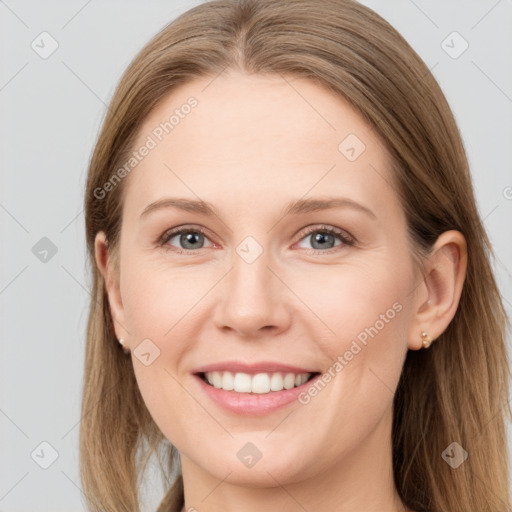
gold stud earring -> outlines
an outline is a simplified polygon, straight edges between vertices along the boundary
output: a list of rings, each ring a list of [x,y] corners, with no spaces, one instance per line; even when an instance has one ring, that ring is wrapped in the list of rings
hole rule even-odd
[[[427,332],[423,331],[421,332],[423,346],[426,350],[430,346],[433,340],[430,337]]]

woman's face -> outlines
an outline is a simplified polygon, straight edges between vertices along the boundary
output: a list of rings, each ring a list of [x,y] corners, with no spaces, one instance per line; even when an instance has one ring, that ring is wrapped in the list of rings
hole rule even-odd
[[[414,266],[403,213],[393,183],[388,152],[362,118],[340,98],[305,79],[254,76],[232,73],[183,85],[163,100],[145,121],[136,144],[137,162],[127,176],[120,242],[119,293],[110,291],[110,299],[118,336],[124,338],[131,352],[137,380],[148,410],[165,436],[180,450],[183,463],[218,478],[255,486],[298,481],[342,465],[355,457],[375,457],[378,445],[385,454],[390,446],[393,399],[408,348],[419,348],[414,340],[421,338],[413,317],[418,303],[418,274]],[[203,381],[205,371],[214,386]],[[311,374],[315,380],[302,383]]]

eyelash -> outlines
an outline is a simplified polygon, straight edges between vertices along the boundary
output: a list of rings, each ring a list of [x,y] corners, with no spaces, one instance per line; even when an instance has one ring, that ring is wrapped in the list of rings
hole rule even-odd
[[[340,247],[347,246],[355,246],[355,239],[342,230],[326,225],[319,225],[306,228],[308,230],[303,233],[299,241],[316,232],[331,234],[341,240],[342,244],[325,250],[315,249],[306,249],[306,254],[331,253],[337,251]],[[168,245],[169,240],[178,235],[185,233],[199,233],[208,238],[208,236],[205,230],[199,227],[184,227],[167,231],[162,235],[158,241],[158,245],[163,249],[172,251],[179,254],[185,253],[192,254],[199,251],[200,249],[196,250],[182,249]]]

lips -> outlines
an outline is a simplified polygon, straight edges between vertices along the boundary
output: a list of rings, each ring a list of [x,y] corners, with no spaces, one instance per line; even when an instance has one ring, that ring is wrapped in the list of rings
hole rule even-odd
[[[238,393],[246,393],[265,394],[299,387],[319,373],[315,371],[310,371],[306,368],[269,361],[264,361],[250,364],[239,362],[229,362],[215,363],[198,368],[194,371],[194,375],[200,378],[207,384],[215,388]]]
[[[239,361],[224,361],[195,368],[192,373],[201,393],[203,393],[219,406],[228,411],[244,415],[264,415],[272,412],[296,401],[298,396],[306,387],[320,377],[321,372],[310,367],[286,364],[273,361],[263,361],[252,363],[247,363]]]
[[[321,377],[321,373],[286,373],[287,376],[295,376],[301,379],[298,383],[286,377],[282,380],[276,377],[279,372],[273,372],[273,378],[266,382],[265,373],[247,374],[237,372],[230,381],[230,385],[226,386],[225,378],[229,372],[212,371],[204,373],[199,372],[193,375],[193,382],[199,394],[206,397],[225,411],[245,416],[258,416],[270,414],[288,405],[296,404],[300,394],[304,392],[308,385],[313,385]],[[206,374],[213,377],[211,385],[206,378]],[[304,375],[310,376],[306,382],[301,382]],[[223,376],[222,381],[214,380],[219,379],[221,372]],[[242,380],[237,384],[234,380],[238,378]],[[249,382],[252,387],[249,391]],[[285,381],[290,381],[288,386]],[[235,390],[238,386],[239,391]]]

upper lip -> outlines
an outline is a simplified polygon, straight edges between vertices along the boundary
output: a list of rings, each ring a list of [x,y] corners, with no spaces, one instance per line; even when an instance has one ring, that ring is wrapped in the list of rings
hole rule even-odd
[[[317,371],[296,366],[269,361],[263,361],[249,364],[247,363],[232,361],[223,361],[225,362],[212,363],[195,369],[192,373],[204,373],[216,371],[229,371],[235,373],[242,373],[253,374],[270,372],[297,373],[295,374],[310,373],[315,373]]]

